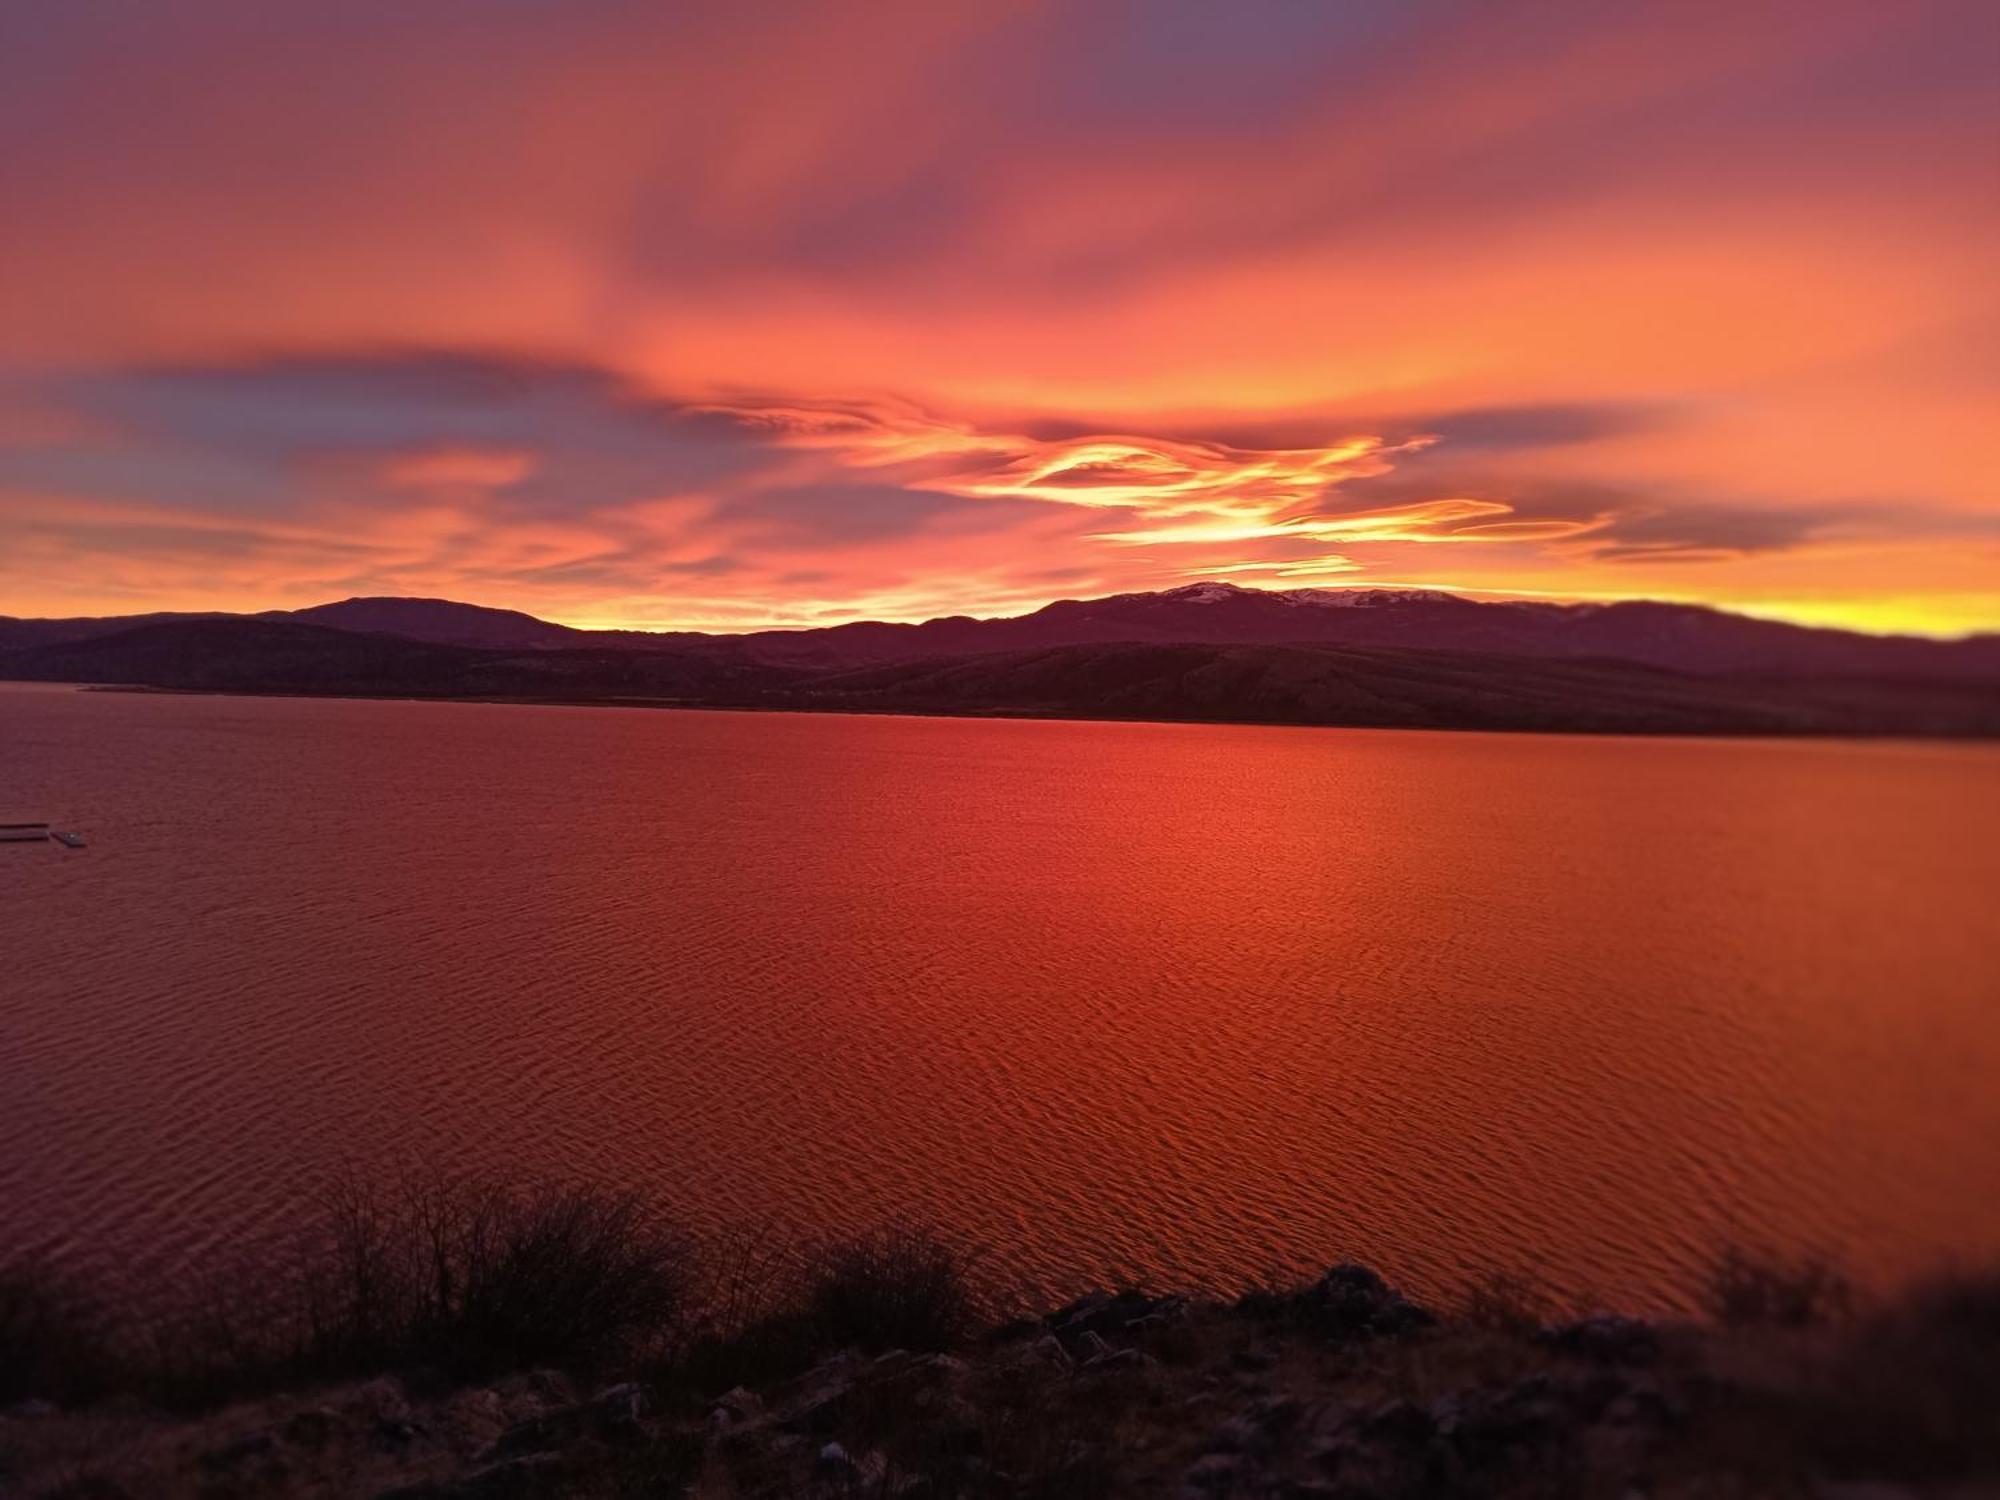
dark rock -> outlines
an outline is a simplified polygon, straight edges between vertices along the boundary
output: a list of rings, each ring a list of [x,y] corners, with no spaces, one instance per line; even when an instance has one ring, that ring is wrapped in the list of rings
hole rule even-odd
[[[490,1447],[510,1423],[535,1413],[525,1410],[510,1413],[508,1404],[498,1390],[487,1388],[457,1390],[433,1412],[435,1425],[453,1451],[472,1451]]]
[[[1650,1383],[1633,1384],[1607,1405],[1601,1419],[1611,1425],[1669,1428],[1678,1426],[1687,1419],[1687,1405],[1672,1393]]]
[[[1545,1372],[1526,1376],[1508,1389],[1519,1399],[1551,1399],[1561,1394],[1556,1381]]]
[[[843,1353],[826,1360],[791,1383],[773,1400],[780,1422],[792,1430],[829,1437],[839,1426],[851,1403],[861,1362],[855,1354]]]
[[[1657,1360],[1661,1351],[1659,1336],[1651,1325],[1641,1320],[1618,1316],[1599,1316],[1544,1329],[1537,1336],[1538,1341],[1556,1352],[1610,1364],[1649,1364]]]
[[[568,1405],[574,1401],[575,1391],[568,1378],[559,1371],[544,1369],[529,1371],[524,1380],[529,1391],[546,1404]]]
[[[1306,1406],[1299,1398],[1290,1396],[1272,1396],[1257,1402],[1252,1409],[1251,1418],[1263,1432],[1274,1435],[1286,1433],[1298,1426]]]
[[[44,1492],[45,1500],[136,1500],[131,1492],[110,1478],[100,1474],[89,1474],[71,1480],[55,1489]],[[10,1495],[13,1491],[0,1491]]]
[[[1046,1334],[1029,1347],[1028,1353],[1035,1360],[1066,1369],[1073,1363],[1069,1351],[1054,1334]]]
[[[1312,1461],[1330,1475],[1339,1476],[1354,1470],[1366,1456],[1364,1445],[1354,1436],[1340,1436],[1314,1445],[1310,1451]]]
[[[859,1395],[867,1391],[873,1400],[893,1392],[893,1399],[920,1405],[927,1395],[954,1387],[963,1380],[969,1367],[951,1355],[894,1351],[867,1362],[850,1353],[835,1356],[799,1378],[772,1399],[778,1422],[789,1429],[828,1438],[844,1427]]]
[[[740,1386],[724,1394],[710,1406],[708,1420],[711,1429],[721,1431],[735,1430],[760,1422],[765,1416],[764,1402],[754,1393]]]
[[[1002,1324],[987,1335],[984,1341],[989,1347],[999,1347],[1007,1344],[1022,1342],[1039,1336],[1044,1332],[1045,1326],[1042,1320],[1034,1318],[1016,1318]]]
[[[276,1439],[269,1431],[259,1431],[245,1435],[201,1453],[196,1460],[200,1467],[210,1472],[226,1472],[271,1455],[276,1450]]]
[[[1430,1451],[1433,1461],[1462,1488],[1490,1482],[1503,1470],[1523,1474],[1549,1471],[1556,1449],[1576,1450],[1580,1444],[1602,1454],[1608,1442],[1622,1446],[1620,1451],[1639,1452],[1684,1412],[1679,1402],[1649,1381],[1638,1381],[1610,1369],[1564,1378],[1535,1375],[1503,1388],[1466,1390],[1438,1399],[1428,1408],[1435,1432]]]
[[[380,1416],[370,1425],[369,1442],[376,1451],[387,1454],[399,1453],[407,1449],[421,1434],[423,1429],[415,1422],[390,1416]]]
[[[1358,1425],[1360,1415],[1353,1406],[1339,1399],[1325,1399],[1312,1402],[1302,1408],[1298,1424],[1302,1430],[1322,1439],[1345,1434]]]
[[[1409,1401],[1398,1399],[1384,1403],[1370,1411],[1361,1421],[1361,1430],[1370,1441],[1396,1448],[1418,1447],[1429,1441],[1437,1427],[1431,1413]]]
[[[427,1480],[395,1485],[375,1492],[372,1500],[452,1500],[459,1493],[455,1485],[440,1481]]]
[[[1232,1351],[1230,1358],[1231,1365],[1242,1371],[1268,1371],[1275,1367],[1278,1359],[1273,1352],[1260,1346],[1250,1346]]]
[[[1260,1292],[1247,1295],[1237,1303],[1238,1310],[1245,1315],[1304,1329],[1321,1337],[1342,1340],[1400,1336],[1435,1323],[1433,1314],[1402,1296],[1368,1268],[1345,1262],[1328,1271],[1320,1280],[1296,1291],[1281,1293]]]
[[[1516,1453],[1543,1443],[1558,1435],[1564,1423],[1560,1409],[1548,1396],[1534,1395],[1523,1397],[1513,1390],[1498,1393],[1470,1392],[1439,1399],[1429,1408],[1436,1440],[1463,1464],[1477,1470],[1511,1459]]]
[[[1044,1324],[1072,1355],[1092,1337],[1101,1340],[1117,1336],[1131,1336],[1177,1315],[1186,1306],[1184,1297],[1155,1298],[1129,1289],[1115,1294],[1100,1291],[1087,1294],[1047,1317]]]
[[[635,1382],[623,1382],[600,1390],[591,1399],[592,1410],[597,1414],[635,1422],[644,1412],[646,1399],[643,1387]]]
[[[1440,1398],[1432,1403],[1430,1410],[1436,1436],[1448,1440],[1456,1436],[1466,1422],[1467,1397],[1463,1395],[1452,1395]]]
[[[342,1423],[338,1414],[325,1407],[303,1409],[294,1413],[286,1422],[282,1430],[286,1441],[298,1446],[316,1449],[323,1446]]]
[[[968,1459],[983,1452],[985,1447],[985,1431],[978,1408],[964,1397],[953,1394],[939,1402],[928,1412],[927,1431],[927,1447],[937,1455],[962,1460]]]
[[[1187,1471],[1184,1477],[1184,1488],[1187,1493],[1205,1496],[1226,1492],[1235,1486],[1240,1476],[1243,1465],[1237,1456],[1227,1453],[1211,1453],[1197,1460]]]
[[[1082,1370],[1094,1374],[1111,1374],[1140,1370],[1154,1363],[1142,1350],[1130,1347],[1116,1349],[1105,1348],[1085,1361]]]
[[[564,1461],[560,1455],[543,1453],[526,1455],[488,1464],[471,1472],[450,1486],[448,1493],[452,1500],[523,1500],[527,1496],[541,1497],[562,1493],[555,1486],[564,1468]]]
[[[1436,1425],[1431,1412],[1406,1400],[1391,1400],[1357,1417],[1348,1431],[1309,1450],[1316,1467],[1336,1482],[1343,1500],[1389,1500],[1394,1497],[1448,1493],[1478,1493],[1451,1489],[1442,1482],[1448,1477],[1437,1453]]]
[[[577,1408],[561,1408],[514,1423],[502,1433],[487,1452],[495,1460],[554,1450],[578,1438],[587,1426],[584,1412]]]
[[[1212,1431],[1202,1446],[1205,1453],[1242,1453],[1267,1447],[1263,1431],[1248,1416],[1238,1415],[1227,1419]]]
[[[643,1440],[645,1434],[641,1421],[646,1405],[644,1388],[635,1382],[624,1382],[601,1390],[592,1397],[588,1408],[591,1424],[599,1437],[614,1443],[633,1443]]]
[[[408,1422],[412,1414],[407,1395],[399,1381],[389,1377],[382,1377],[370,1382],[356,1390],[353,1405],[374,1417]]]
[[[1606,1369],[1564,1381],[1548,1381],[1549,1393],[1544,1399],[1566,1410],[1572,1415],[1586,1422],[1597,1422],[1612,1404],[1624,1396],[1631,1388],[1627,1378],[1614,1370]],[[1508,1395],[1516,1402],[1528,1400],[1527,1394],[1517,1387]]]

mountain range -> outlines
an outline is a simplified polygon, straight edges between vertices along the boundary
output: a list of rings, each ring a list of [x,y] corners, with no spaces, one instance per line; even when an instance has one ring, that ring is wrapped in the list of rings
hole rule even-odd
[[[1058,602],[1019,617],[859,624],[734,635],[577,630],[518,612],[432,599],[364,598],[260,615],[176,614],[53,620],[0,619],[0,677],[190,690],[527,699],[834,710],[1216,720],[1313,724],[1703,733],[2000,734],[2000,635],[1945,641],[1811,629],[1694,606],[1641,601],[1606,604],[1477,601],[1435,590],[1254,590],[1212,581],[1160,592]]]

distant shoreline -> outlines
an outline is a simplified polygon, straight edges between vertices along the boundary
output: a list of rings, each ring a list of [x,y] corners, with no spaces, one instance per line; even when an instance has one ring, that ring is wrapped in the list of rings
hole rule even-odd
[[[208,688],[74,682],[40,684],[69,687],[80,692],[153,696],[653,710],[846,717],[1227,727],[1321,731],[1532,736],[1562,738],[1790,743],[1795,742],[1940,745],[1992,744],[2000,740],[2000,733],[1944,733],[1839,731],[1812,729],[1729,728],[1637,730],[1581,727],[1406,725],[1366,723],[1313,723],[1287,719],[1211,718],[1009,709],[878,707],[831,705],[727,703],[683,699],[338,692],[291,689]]]

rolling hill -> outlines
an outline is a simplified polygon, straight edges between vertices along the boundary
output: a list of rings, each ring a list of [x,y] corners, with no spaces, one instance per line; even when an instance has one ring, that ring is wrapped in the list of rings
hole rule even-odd
[[[2000,635],[1949,641],[1806,628],[1697,606],[1644,601],[1592,604],[1473,600],[1438,591],[1369,589],[1268,591],[1210,582],[1165,591],[1056,602],[1023,616],[987,619],[953,616],[916,624],[860,622],[820,628],[723,635],[578,630],[514,611],[430,599],[364,598],[257,616],[162,615],[56,620],[0,619],[0,652],[99,638],[143,625],[221,618],[317,625],[440,645],[512,651],[606,650],[659,652],[761,665],[832,670],[1063,647],[1126,644],[1325,646],[1467,652],[1536,658],[1615,660],[1699,673],[1748,673],[1781,676],[1885,676],[2000,681]]]
[[[2000,694],[1992,683],[1943,676],[1851,677],[1688,672],[1636,662],[1383,647],[1134,642],[1058,646],[835,667],[755,660],[743,654],[630,648],[502,649],[445,644],[270,618],[172,619],[106,635],[0,652],[0,678],[83,682],[170,690],[614,703],[853,712],[1151,719],[1340,726],[1689,734],[2000,735]]]

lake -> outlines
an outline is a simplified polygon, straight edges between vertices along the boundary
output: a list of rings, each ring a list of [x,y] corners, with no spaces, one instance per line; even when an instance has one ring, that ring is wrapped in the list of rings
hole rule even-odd
[[[1494,1267],[1634,1307],[1685,1307],[1719,1244],[1830,1250],[1873,1279],[2000,1247],[2000,750],[1982,745],[1662,740],[168,696],[0,684],[0,814],[83,830],[90,848],[0,844],[0,1234],[88,1271],[170,1277],[287,1233],[332,1171],[426,1163],[644,1185],[696,1226],[824,1232],[921,1219],[990,1247],[1008,1270],[1051,1292],[1121,1278],[1212,1289],[1354,1255],[1432,1292]]]

